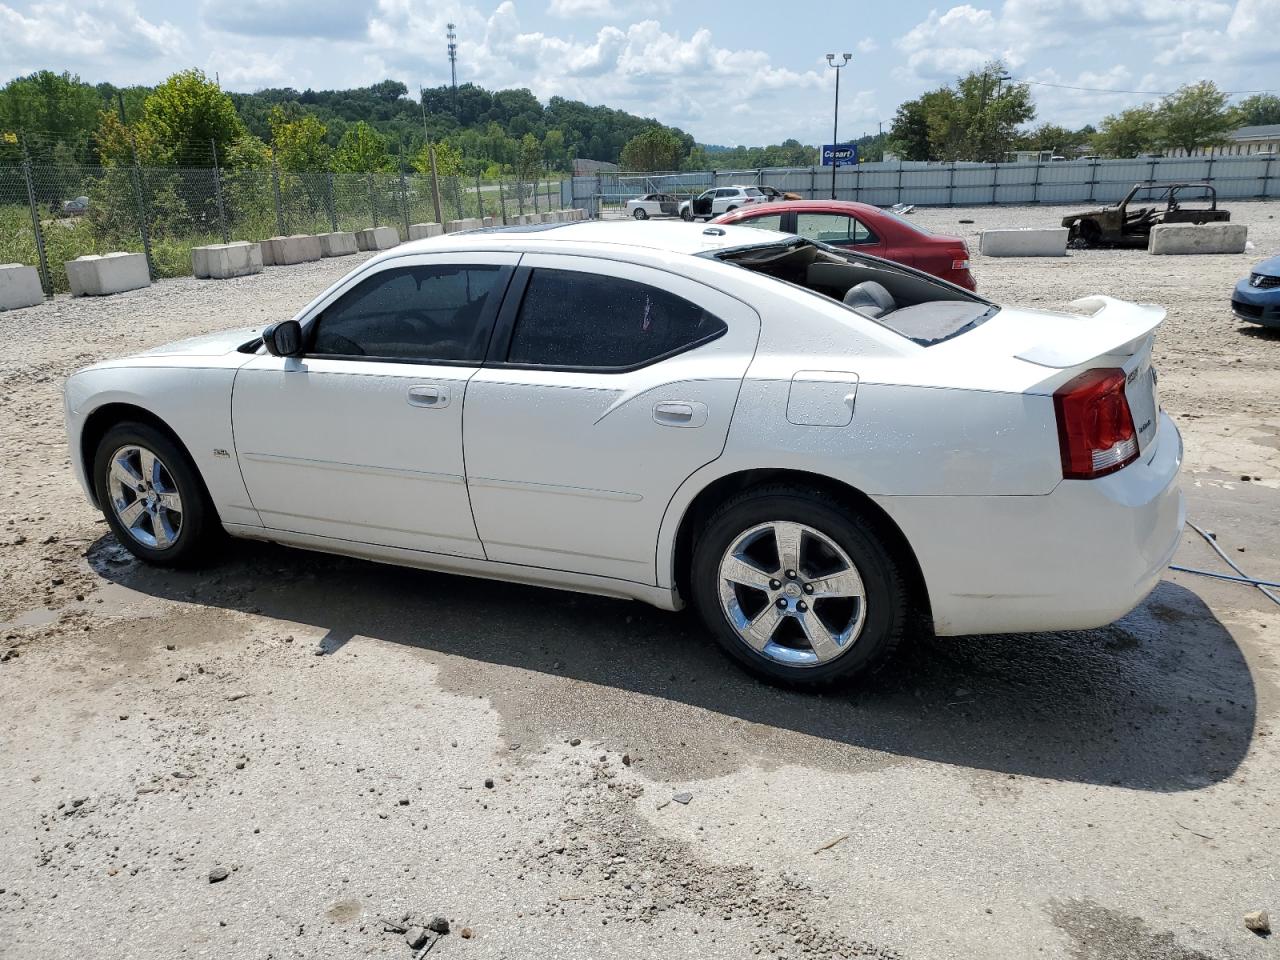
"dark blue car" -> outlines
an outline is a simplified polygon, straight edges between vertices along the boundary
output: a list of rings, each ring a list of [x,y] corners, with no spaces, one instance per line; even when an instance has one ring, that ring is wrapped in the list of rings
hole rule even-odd
[[[1233,314],[1239,319],[1272,327],[1280,328],[1280,255],[1263,261],[1254,267],[1250,275],[1239,281],[1235,288],[1232,299]]]

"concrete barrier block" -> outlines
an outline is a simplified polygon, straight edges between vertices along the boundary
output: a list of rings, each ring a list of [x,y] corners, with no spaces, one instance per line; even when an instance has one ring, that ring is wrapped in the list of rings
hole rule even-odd
[[[995,257],[1030,257],[1065,256],[1069,228],[1054,228],[998,229],[981,231],[980,250],[983,255]]]
[[[555,222],[556,218],[554,212],[544,212],[540,214],[540,222],[546,223]]]
[[[421,223],[409,225],[409,240],[415,240],[426,239],[442,235],[445,232],[443,226],[438,223],[432,222],[430,223]]]
[[[491,216],[487,216],[483,218],[482,223],[483,227],[488,228],[494,227],[496,224],[496,218]]]
[[[104,296],[150,286],[150,276],[145,256],[140,253],[115,252],[103,256],[87,255],[65,263],[65,267],[72,296]]]
[[[478,218],[464,218],[456,220],[449,221],[444,230],[448,233],[453,233],[467,230],[478,229],[482,226],[482,221]]]
[[[333,232],[317,235],[321,248],[321,255],[326,258],[350,255],[357,253],[359,249],[356,234],[349,232]]]
[[[1237,254],[1245,251],[1247,239],[1247,228],[1246,224],[1226,223],[1204,224],[1160,224],[1153,227],[1150,234],[1148,252],[1154,255],[1218,254]]]
[[[15,263],[0,265],[0,311],[17,309],[36,305],[43,302],[44,296],[38,272],[35,267]]]
[[[202,279],[226,279],[260,273],[263,267],[261,244],[241,241],[227,244],[210,245],[192,248],[192,264],[194,277]]]
[[[275,265],[272,242],[273,241],[269,239],[259,242],[260,256],[263,262],[264,266],[271,266]]]
[[[278,267],[319,260],[322,255],[321,244],[318,237],[309,235],[294,235],[286,237],[274,237],[269,241],[271,249],[270,262]]]
[[[367,228],[356,232],[356,238],[359,249],[363,251],[377,251],[389,249],[400,244],[400,238],[397,228],[389,226]]]

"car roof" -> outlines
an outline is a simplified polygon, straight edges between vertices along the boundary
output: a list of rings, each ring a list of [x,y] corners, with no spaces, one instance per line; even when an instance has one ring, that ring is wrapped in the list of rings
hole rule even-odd
[[[466,231],[405,243],[386,251],[381,257],[454,249],[483,250],[505,250],[553,252],[558,244],[598,244],[690,255],[699,254],[711,250],[795,240],[794,235],[744,226],[699,224],[680,221],[603,220],[497,227]]]
[[[735,214],[745,219],[767,213],[792,211],[833,212],[868,215],[874,216],[883,212],[876,206],[862,202],[835,200],[794,200],[755,204],[749,207],[740,208]]]

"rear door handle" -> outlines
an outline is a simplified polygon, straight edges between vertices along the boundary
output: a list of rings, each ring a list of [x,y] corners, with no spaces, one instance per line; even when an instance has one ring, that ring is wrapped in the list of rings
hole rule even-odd
[[[447,407],[450,401],[449,391],[446,386],[435,384],[411,386],[408,391],[408,402],[412,405],[437,409]]]
[[[656,403],[653,409],[653,420],[661,425],[677,427],[699,427],[706,422],[708,415],[708,410],[705,404],[697,401],[665,401]]]

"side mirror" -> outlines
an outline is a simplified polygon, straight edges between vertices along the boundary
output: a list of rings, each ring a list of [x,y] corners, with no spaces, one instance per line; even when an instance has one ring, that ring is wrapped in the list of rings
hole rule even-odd
[[[288,320],[266,326],[262,332],[263,341],[268,353],[274,356],[283,357],[298,356],[302,351],[302,330],[300,324],[295,320]]]

